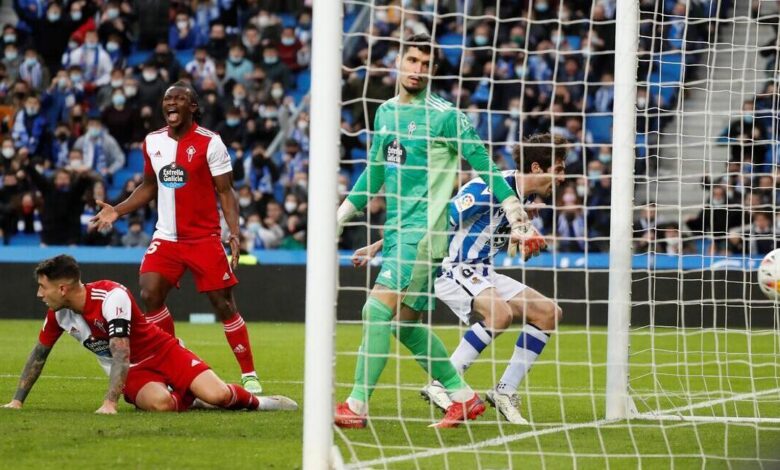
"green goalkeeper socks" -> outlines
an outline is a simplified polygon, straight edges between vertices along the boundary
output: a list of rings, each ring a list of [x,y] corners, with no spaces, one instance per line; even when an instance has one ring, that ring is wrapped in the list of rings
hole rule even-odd
[[[393,314],[392,309],[373,297],[369,297],[362,311],[363,321],[363,335],[356,366],[354,384],[350,397],[365,403],[371,395],[380,376],[387,362],[390,349],[391,321]]]
[[[453,392],[468,387],[450,361],[447,351],[440,339],[426,326],[416,321],[412,322],[401,322],[397,330],[393,328],[393,333],[412,353],[417,361],[434,379],[439,381],[448,391]]]

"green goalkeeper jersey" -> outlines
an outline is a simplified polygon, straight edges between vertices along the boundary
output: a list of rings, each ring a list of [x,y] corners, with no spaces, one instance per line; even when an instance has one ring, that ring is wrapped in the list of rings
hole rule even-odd
[[[387,210],[384,237],[385,248],[399,244],[413,244],[430,249],[429,254],[434,259],[444,258],[447,248],[447,208],[454,189],[459,167],[459,156],[462,155],[490,187],[500,202],[514,194],[491,159],[484,145],[467,116],[445,100],[432,93],[421,92],[408,103],[401,103],[398,96],[386,101],[377,110],[368,164],[350,193],[349,199],[359,210],[366,206],[369,197],[376,196],[384,184]]]

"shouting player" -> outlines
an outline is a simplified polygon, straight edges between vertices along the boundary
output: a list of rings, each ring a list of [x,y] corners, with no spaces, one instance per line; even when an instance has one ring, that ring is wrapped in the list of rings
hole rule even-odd
[[[430,282],[447,252],[447,207],[458,171],[460,154],[484,178],[505,211],[511,227],[511,249],[535,236],[521,203],[492,161],[467,116],[428,90],[429,77],[435,73],[431,51],[431,38],[426,35],[415,35],[406,40],[396,62],[400,85],[399,94],[381,105],[376,114],[369,163],[338,212],[339,226],[343,225],[384,186],[387,209],[382,269],[363,309],[363,335],[355,371],[354,387],[347,401],[337,406],[335,424],[342,427],[365,427],[369,399],[387,362],[391,335],[395,335],[434,379],[443,384],[453,403],[438,427],[453,427],[468,419],[474,419],[486,410],[480,398],[463,380],[449,361],[448,354],[440,339],[420,322],[422,313],[428,311],[432,303]]]
[[[234,191],[231,161],[226,148],[219,136],[194,122],[194,116],[198,109],[197,95],[186,82],[177,82],[167,89],[162,104],[167,126],[146,136],[142,146],[145,164],[143,181],[127,199],[114,207],[102,201],[96,201],[102,210],[91,219],[99,228],[108,227],[121,216],[134,211],[157,198],[158,218],[155,232],[140,267],[140,287],[148,318],[173,336],[175,324],[164,302],[173,286],[177,287],[185,269],[191,269],[198,291],[206,293],[218,317],[224,325],[225,335],[241,369],[243,386],[255,394],[263,392],[255,370],[247,328],[237,309],[232,288],[238,282],[233,272],[239,261],[239,234],[238,205]],[[231,256],[229,264],[220,239],[220,218],[215,191],[230,232],[229,241]]]
[[[126,401],[143,410],[156,411],[185,411],[197,398],[208,405],[225,409],[270,410],[297,410],[295,402],[285,397],[257,397],[238,385],[226,384],[195,354],[181,346],[178,340],[147,320],[126,288],[116,282],[105,280],[85,284],[81,282],[80,268],[71,256],[61,255],[39,263],[35,271],[38,284],[37,295],[49,308],[38,342],[32,351],[22,372],[14,399],[4,408],[21,408],[32,387],[40,375],[50,351],[63,332],[67,332],[95,354],[109,376],[109,386],[102,405],[96,412],[100,414],[113,414],[117,412],[118,398],[123,392]]]
[[[448,255],[443,262],[441,272],[435,283],[436,297],[446,303],[450,308],[469,328],[450,360],[460,374],[464,373],[486,347],[516,319],[526,322],[517,340],[513,354],[499,382],[487,394],[486,398],[510,423],[527,424],[519,409],[518,386],[548,341],[550,332],[554,330],[561,317],[561,310],[555,302],[531,288],[507,276],[495,272],[491,261],[506,241],[509,223],[496,199],[481,178],[477,177],[465,185],[452,200],[450,207],[451,236]],[[518,171],[504,171],[505,180],[524,199],[537,195],[547,198],[564,179],[566,142],[563,138],[554,138],[548,133],[531,136],[514,148],[513,155]],[[420,391],[424,397],[445,411],[453,404],[441,383],[434,381]],[[356,251],[352,261],[357,266],[364,266],[383,244],[381,240],[374,244]]]

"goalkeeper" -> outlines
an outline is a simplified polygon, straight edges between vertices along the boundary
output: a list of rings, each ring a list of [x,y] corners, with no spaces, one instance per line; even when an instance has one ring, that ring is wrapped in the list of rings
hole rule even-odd
[[[396,61],[400,85],[399,95],[380,105],[375,116],[374,133],[367,167],[337,212],[340,227],[367,205],[368,200],[384,186],[387,210],[383,251],[383,266],[363,310],[363,335],[357,362],[353,389],[346,402],[338,404],[335,419],[337,427],[365,428],[369,399],[388,359],[391,333],[410,350],[419,363],[447,392],[452,403],[438,427],[455,427],[467,419],[475,419],[485,411],[484,402],[463,380],[449,360],[447,351],[439,338],[420,322],[422,313],[432,308],[431,284],[448,250],[447,209],[459,167],[459,154],[464,157],[489,186],[505,213],[510,226],[509,253],[514,255],[520,245],[531,251],[541,248],[540,237],[532,228],[520,201],[494,164],[468,118],[450,103],[428,91],[429,77],[435,73],[431,50],[431,38],[427,35],[413,35],[406,40]]]
[[[512,324],[514,318],[525,322],[516,343],[513,354],[500,380],[487,394],[486,398],[508,422],[515,424],[526,424],[519,407],[518,386],[546,345],[561,316],[561,310],[554,301],[518,281],[494,271],[493,258],[505,243],[509,224],[502,212],[494,205],[495,197],[486,190],[486,183],[480,178],[474,178],[462,188],[452,200],[449,211],[452,232],[448,255],[442,264],[441,272],[435,282],[436,297],[448,305],[455,314],[469,327],[451,357],[451,362],[459,373],[464,373],[490,343]],[[546,198],[552,196],[553,188],[564,182],[566,140],[547,133],[528,137],[512,150],[517,169],[503,172],[508,184],[516,189],[519,196],[530,200],[536,195]],[[433,380],[421,390],[422,396],[445,411],[453,404],[442,385]],[[354,266],[364,266],[382,247],[381,240],[369,246],[357,250],[353,257]]]

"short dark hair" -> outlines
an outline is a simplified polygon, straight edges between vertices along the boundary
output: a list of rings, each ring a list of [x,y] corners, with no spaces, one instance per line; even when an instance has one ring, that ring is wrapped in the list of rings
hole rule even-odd
[[[196,91],[190,82],[183,80],[178,80],[168,88],[174,88],[172,87],[187,89],[190,96],[191,102],[197,104],[197,108],[193,114],[193,120],[198,121],[201,117],[201,109],[200,100],[198,95]]]
[[[400,56],[403,57],[409,48],[415,47],[425,54],[431,54],[432,48],[432,39],[430,35],[423,33],[421,34],[415,34],[407,37],[401,44]]]
[[[45,276],[51,280],[67,280],[75,282],[80,281],[81,277],[80,269],[78,264],[74,258],[66,254],[62,254],[43,261],[38,264],[35,269],[35,273],[36,279],[41,276]]]
[[[567,150],[568,140],[560,136],[555,136],[549,133],[535,134],[524,139],[520,144],[516,144],[513,149],[513,159],[517,167],[525,173],[531,172],[532,163],[538,163],[545,171],[553,165],[554,161],[564,160],[566,155]]]

